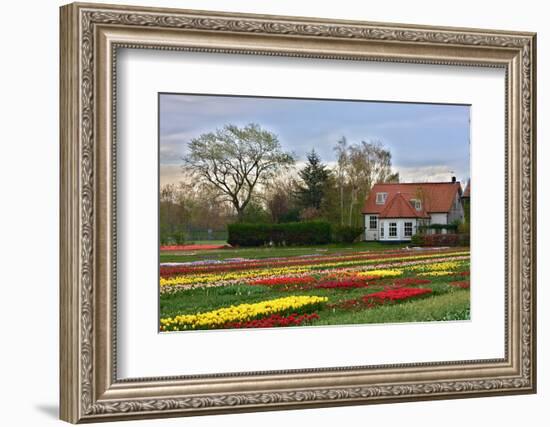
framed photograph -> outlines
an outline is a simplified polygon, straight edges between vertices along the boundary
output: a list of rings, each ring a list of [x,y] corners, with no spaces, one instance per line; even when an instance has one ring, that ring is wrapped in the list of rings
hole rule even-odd
[[[75,3],[61,7],[61,214],[60,353],[61,419],[74,423],[86,422],[529,393],[536,392],[536,233],[535,130],[536,36],[532,33],[363,22]]]

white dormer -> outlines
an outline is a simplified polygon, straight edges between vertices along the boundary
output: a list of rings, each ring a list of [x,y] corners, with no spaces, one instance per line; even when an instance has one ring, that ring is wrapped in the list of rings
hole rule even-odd
[[[386,192],[380,192],[376,193],[376,204],[381,205],[382,205],[386,202],[387,194]]]
[[[422,209],[422,205],[421,200],[417,199],[411,199],[410,201],[411,205],[415,208],[416,211],[420,211]]]

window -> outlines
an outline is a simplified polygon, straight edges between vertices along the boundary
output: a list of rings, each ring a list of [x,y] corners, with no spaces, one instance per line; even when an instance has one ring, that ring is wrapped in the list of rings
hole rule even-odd
[[[377,193],[376,196],[376,204],[384,204],[386,200],[387,196],[387,193]]]
[[[404,225],[404,236],[409,237],[411,237],[413,233],[413,223],[411,222],[405,222]]]
[[[389,237],[397,237],[397,223],[395,222],[390,222],[389,225]]]
[[[385,223],[381,222],[380,227],[380,237],[383,238],[384,238],[384,224]]]
[[[378,226],[377,221],[377,216],[370,216],[369,219],[369,228],[372,230],[376,230]]]
[[[422,208],[421,200],[417,199],[411,199],[410,202],[413,207],[418,211],[420,211]]]

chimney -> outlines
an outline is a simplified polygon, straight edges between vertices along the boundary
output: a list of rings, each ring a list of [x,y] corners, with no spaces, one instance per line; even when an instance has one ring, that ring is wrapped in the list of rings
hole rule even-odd
[[[456,177],[454,176],[452,176],[452,181],[450,182],[455,183],[456,183]]]

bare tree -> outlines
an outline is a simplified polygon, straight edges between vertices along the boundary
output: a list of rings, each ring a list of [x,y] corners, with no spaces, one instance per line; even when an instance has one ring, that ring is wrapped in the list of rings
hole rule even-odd
[[[334,149],[337,154],[337,162],[336,173],[340,196],[340,215],[341,225],[345,224],[344,223],[344,188],[346,180],[346,171],[348,164],[348,154],[347,139],[343,136],[338,142]]]
[[[199,183],[214,189],[225,200],[232,204],[237,213],[240,222],[243,217],[245,209],[251,200],[257,186],[264,184],[281,172],[294,164],[294,156],[290,153],[284,152],[275,134],[261,128],[256,124],[250,124],[243,128],[228,124],[213,132],[203,134],[188,143],[189,153],[184,159],[184,170],[193,174]]]
[[[398,173],[393,173],[391,169],[391,153],[381,145],[379,141],[369,142],[362,141],[357,144],[348,144],[344,137],[338,143],[335,149],[338,155],[338,161],[336,169],[341,193],[341,221],[343,224],[344,198],[344,188],[349,194],[348,225],[353,225],[353,218],[354,214],[357,210],[358,203],[367,197],[372,187],[376,183],[387,182],[398,182],[399,178]]]

